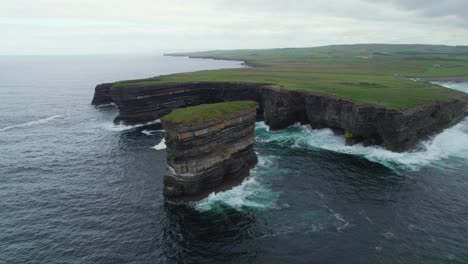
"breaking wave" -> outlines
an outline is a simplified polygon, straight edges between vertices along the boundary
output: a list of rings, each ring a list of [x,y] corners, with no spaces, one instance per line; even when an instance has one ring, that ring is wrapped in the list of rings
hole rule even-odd
[[[274,156],[261,156],[257,154],[259,157],[259,161],[257,167],[251,171],[251,176],[244,180],[242,184],[224,192],[214,193],[211,194],[206,198],[198,202],[194,203],[194,207],[199,211],[206,211],[219,209],[222,210],[225,206],[238,210],[243,210],[247,208],[258,209],[263,209],[276,208],[279,194],[269,189],[267,184],[263,183],[263,175],[269,172],[267,171],[272,168]]]
[[[145,123],[134,125],[113,124],[108,124],[104,125],[104,129],[114,132],[120,132],[133,130],[137,128],[146,126],[160,123],[160,119],[156,120]]]
[[[468,118],[460,123],[421,143],[421,147],[416,151],[398,153],[390,151],[378,146],[363,146],[361,143],[353,146],[346,146],[344,137],[336,134],[330,129],[312,129],[309,125],[302,126],[297,124],[285,130],[278,132],[268,132],[267,127],[263,122],[257,123],[257,141],[267,143],[273,143],[281,145],[285,147],[300,148],[321,149],[346,154],[361,156],[371,161],[380,163],[392,169],[417,170],[428,165],[434,165],[438,162],[450,157],[464,159],[468,159]]]
[[[59,118],[63,117],[63,115],[56,115],[42,119],[36,120],[21,124],[16,125],[8,126],[4,128],[0,129],[0,132],[7,131],[11,129],[19,128],[23,127],[27,127],[36,125],[48,123],[48,122],[53,120]]]
[[[117,105],[116,104],[112,102],[113,103],[104,104],[95,106],[98,108],[117,108]]]
[[[161,150],[166,149],[165,138],[163,138],[160,143],[159,143],[152,148],[156,150]]]
[[[150,136],[156,133],[160,132],[164,132],[164,130],[148,130],[146,129],[140,132],[148,136]]]

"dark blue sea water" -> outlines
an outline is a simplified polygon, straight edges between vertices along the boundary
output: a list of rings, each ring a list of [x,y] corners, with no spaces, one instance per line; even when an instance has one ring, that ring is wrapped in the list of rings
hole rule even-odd
[[[316,130],[297,125],[281,132],[270,132],[263,122],[258,122],[256,149],[260,162],[243,184],[229,191],[213,195],[199,202],[188,204],[165,203],[161,193],[162,179],[165,171],[165,152],[160,143],[164,133],[158,123],[144,126],[115,126],[112,122],[118,111],[112,106],[94,108],[90,105],[95,85],[101,82],[144,77],[177,72],[228,67],[240,67],[239,63],[233,62],[152,56],[78,56],[40,57],[0,57],[0,263],[410,263],[468,263],[468,120],[463,122],[422,144],[421,149],[412,153],[394,153],[375,147],[345,146],[343,138],[326,129]],[[453,88],[468,91],[468,84],[445,84]]]

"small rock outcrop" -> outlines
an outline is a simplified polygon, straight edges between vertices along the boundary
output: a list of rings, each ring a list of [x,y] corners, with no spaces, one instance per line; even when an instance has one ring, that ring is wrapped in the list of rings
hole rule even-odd
[[[255,124],[257,103],[250,101],[240,102],[236,101],[225,103],[203,105],[175,110],[170,114],[161,119],[162,124],[166,131],[165,137],[167,148],[167,170],[164,180],[164,194],[167,198],[179,200],[198,200],[206,197],[209,193],[224,190],[239,183],[250,174],[250,169],[256,165],[257,159],[253,146],[255,139]],[[208,107],[209,115],[203,118],[193,112]]]

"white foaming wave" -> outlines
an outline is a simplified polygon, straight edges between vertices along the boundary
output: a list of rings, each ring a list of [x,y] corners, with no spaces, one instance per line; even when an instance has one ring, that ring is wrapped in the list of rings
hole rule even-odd
[[[265,209],[276,208],[276,201],[278,197],[278,194],[272,191],[260,181],[260,176],[257,172],[260,170],[262,171],[271,167],[273,156],[262,156],[257,153],[259,161],[257,166],[251,171],[251,175],[247,178],[239,185],[229,190],[211,194],[206,198],[193,204],[197,211],[208,211],[225,206],[238,210],[242,210],[246,208],[261,209]]]
[[[265,160],[265,158],[260,156],[258,152],[256,152],[256,153],[258,160],[258,166],[265,166],[267,163],[268,162],[266,158]]]
[[[218,204],[226,204],[232,207],[240,209],[244,206],[251,206],[256,207],[261,205],[249,200],[248,197],[254,195],[252,186],[257,185],[257,181],[252,177],[245,180],[242,184],[231,189],[226,191],[216,193],[212,193],[206,198],[195,204],[195,208],[200,211],[208,211],[214,208]]]
[[[48,123],[48,122],[53,120],[59,118],[63,117],[63,115],[56,115],[42,119],[36,120],[21,124],[9,126],[4,128],[0,129],[0,132],[7,131],[11,129],[19,128],[23,127],[27,127],[36,125]]]
[[[132,130],[136,128],[142,127],[154,124],[160,123],[160,119],[156,120],[145,123],[133,125],[114,124],[108,124],[104,125],[104,129],[114,132],[120,132],[125,131]]]
[[[313,146],[337,152],[348,154],[363,156],[369,160],[383,164],[392,167],[392,164],[400,165],[407,169],[413,170],[417,170],[432,163],[449,157],[468,158],[468,119],[465,119],[464,121],[451,128],[445,130],[432,138],[421,143],[421,149],[415,151],[398,153],[387,150],[381,147],[373,146],[366,147],[361,144],[350,146],[346,146],[344,137],[340,136],[334,135],[332,131],[328,129],[314,130],[307,126],[304,131],[310,136],[308,143]]]
[[[144,135],[151,136],[153,133],[153,131],[149,130],[144,130],[140,132],[144,134],[146,134]]]
[[[215,193],[211,193],[207,198],[195,203],[195,208],[199,211],[209,211],[225,205],[237,210],[241,210],[245,208],[265,209],[275,207],[276,201],[275,194],[260,183],[254,175],[244,180],[242,184],[226,191]]]
[[[160,143],[159,143],[153,147],[152,148],[156,150],[161,150],[166,149],[165,138],[163,138]]]
[[[267,131],[270,131],[270,129],[268,125],[266,125],[266,123],[262,121],[260,122],[256,122],[255,125],[255,129],[263,129]]]
[[[106,108],[113,107],[117,107],[117,105],[115,103],[111,102],[112,103],[104,104],[96,106],[98,108]]]
[[[350,146],[346,146],[344,137],[337,135],[330,129],[313,129],[309,126],[303,126],[295,133],[285,131],[281,134],[268,134],[267,138],[263,137],[259,138],[259,142],[275,142],[280,143],[296,148],[318,148],[340,153],[361,156],[371,161],[380,163],[393,169],[398,168],[402,169],[417,170],[438,161],[451,157],[468,159],[468,118],[460,123],[425,141],[420,144],[421,148],[415,151],[398,153],[390,151],[378,146],[364,146],[361,144]]]
[[[166,130],[148,130],[144,129],[146,130],[141,131],[141,133],[146,134],[144,135],[150,136],[158,132],[163,132]]]
[[[256,124],[256,129],[264,130],[268,132],[273,133],[275,134],[284,132],[286,130],[271,130],[269,126],[263,121],[262,121],[254,123]],[[297,122],[287,128],[295,128],[300,127],[302,126],[300,122]]]

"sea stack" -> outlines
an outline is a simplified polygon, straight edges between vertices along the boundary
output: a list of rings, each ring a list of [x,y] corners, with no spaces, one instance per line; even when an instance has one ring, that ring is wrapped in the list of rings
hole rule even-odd
[[[177,109],[162,118],[162,124],[166,131],[165,137],[167,148],[167,170],[164,180],[164,194],[168,199],[187,200],[198,200],[204,198],[210,193],[224,190],[242,182],[243,179],[249,175],[251,170],[257,163],[257,157],[253,148],[255,140],[255,124],[257,103],[253,101],[234,101],[225,103],[207,104]]]

